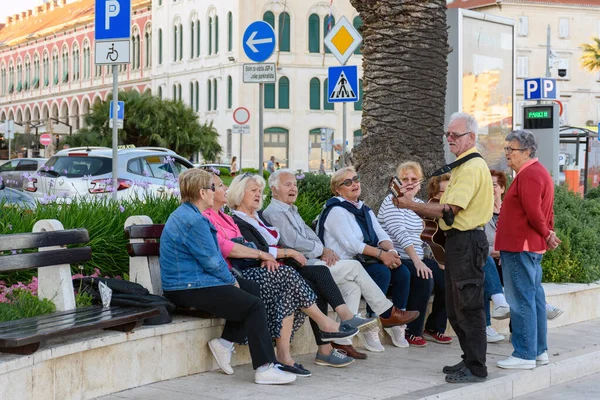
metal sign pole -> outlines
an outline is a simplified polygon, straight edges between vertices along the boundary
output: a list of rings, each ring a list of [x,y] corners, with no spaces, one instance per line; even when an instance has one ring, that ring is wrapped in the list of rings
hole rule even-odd
[[[112,64],[113,80],[113,112],[112,145],[112,166],[113,176],[112,183],[113,189],[112,196],[113,200],[117,201],[118,175],[118,72],[118,68],[116,64]]]
[[[264,106],[263,101],[264,103],[264,84],[259,82],[259,117],[258,115],[259,123],[259,175],[263,176],[264,147],[264,143],[263,118]]]
[[[345,167],[346,142],[346,138],[347,134],[346,130],[347,128],[347,112],[346,114],[347,107],[347,103],[345,102],[343,103],[343,107],[342,138],[342,152],[340,160],[340,164],[342,168]]]
[[[242,148],[243,150],[242,140],[243,136],[241,132],[240,133],[240,138],[239,145],[240,149],[239,150],[239,157],[238,170],[238,174],[240,174],[242,169]]]

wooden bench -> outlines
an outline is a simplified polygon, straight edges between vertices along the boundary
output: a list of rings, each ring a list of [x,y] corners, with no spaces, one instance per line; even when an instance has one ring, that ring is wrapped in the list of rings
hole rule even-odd
[[[91,260],[92,252],[90,246],[70,248],[65,245],[86,244],[90,240],[86,229],[74,229],[64,230],[62,224],[56,220],[41,220],[36,223],[32,233],[0,235],[0,272],[10,272],[38,268],[38,297],[52,300],[57,308],[56,312],[36,317],[0,323],[0,352],[29,355],[37,351],[41,344],[49,339],[101,329],[106,329],[129,332],[142,324],[143,320],[159,314],[157,309],[125,307],[111,307],[93,306],[76,308],[70,268],[70,264],[75,264]],[[31,249],[38,249],[38,252],[30,252]],[[23,254],[19,250],[27,250]]]
[[[129,274],[130,280],[140,284],[148,289],[151,294],[163,295],[161,280],[159,259],[160,251],[160,245],[159,240],[164,228],[164,224],[153,224],[150,218],[146,216],[134,216],[128,218],[125,224],[125,233],[129,240],[127,250],[130,257],[130,267]],[[187,308],[183,307],[176,307],[174,314],[203,318],[212,318],[213,314],[191,307]]]

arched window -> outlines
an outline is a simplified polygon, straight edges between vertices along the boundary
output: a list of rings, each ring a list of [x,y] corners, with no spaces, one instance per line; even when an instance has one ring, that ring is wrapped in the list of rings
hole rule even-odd
[[[28,55],[25,61],[25,73],[24,88],[25,90],[29,89],[32,82],[31,77],[31,62],[29,57]]]
[[[178,31],[179,29],[177,24],[175,24],[173,28],[173,61],[177,61],[178,59],[177,50],[178,52]]]
[[[289,88],[289,79],[286,77],[282,77],[279,79],[278,94],[278,109],[289,109],[289,99],[290,95]]]
[[[72,79],[74,81],[78,81],[80,77],[80,56],[79,49],[77,45],[74,45],[72,51],[73,74]]]
[[[217,82],[216,78],[214,79],[213,80],[213,109],[216,111],[218,108],[218,97]]]
[[[53,72],[53,81],[54,85],[58,84],[59,80],[59,59],[57,50],[55,49],[53,53],[53,66],[52,64]]]
[[[230,109],[232,108],[233,99],[232,98],[233,87],[232,86],[232,77],[230,76],[228,76],[228,87],[227,108]]]
[[[264,86],[264,108],[267,109],[274,109],[275,107],[275,84],[273,83],[265,83]]]
[[[212,54],[213,44],[212,37],[213,39],[213,31],[212,33],[213,27],[213,18],[211,17],[209,17],[208,24],[208,34],[209,38],[208,43],[208,54],[210,55]]]
[[[158,95],[159,99],[162,99],[163,95],[162,86],[159,86],[158,89]]]
[[[197,112],[199,111],[199,84],[197,80],[194,84],[195,90],[195,107],[194,111]]]
[[[233,26],[232,13],[230,12],[228,12],[228,51],[231,52],[233,48]]]
[[[355,111],[359,111],[362,110],[363,98],[363,80],[361,79],[359,79],[359,86],[358,101],[354,103],[354,109]]]
[[[196,57],[200,57],[201,47],[201,27],[200,20],[197,20],[196,26],[197,24],[196,37]]]
[[[20,92],[22,90],[23,86],[23,67],[20,60],[17,63],[17,69],[16,67],[17,73],[17,84],[16,88],[17,92]]]
[[[33,77],[32,88],[36,88],[35,89],[39,88],[40,78],[40,61],[39,54],[36,53],[34,57],[34,72]]]
[[[162,47],[163,38],[162,29],[159,29],[158,32],[158,64],[161,65],[163,60],[163,45]]]
[[[8,91],[9,93],[13,93],[14,89],[15,73],[13,61],[11,60],[9,64],[9,70],[8,68],[9,73],[8,84]]]
[[[189,104],[190,108],[194,109],[194,84],[195,83],[191,82],[189,84],[189,96],[190,94],[189,100]]]
[[[263,151],[266,157],[274,156],[276,161],[280,163],[281,168],[289,168],[288,158],[289,136],[289,132],[287,129],[280,127],[271,127],[264,130],[264,149]]]
[[[179,60],[181,61],[183,58],[183,27],[181,23],[180,23],[178,27],[179,29]]]
[[[207,94],[207,110],[210,111],[211,111],[212,98],[212,81],[209,79],[207,83],[208,87]]]
[[[6,95],[7,93],[7,73],[6,69],[4,65],[2,65],[0,72],[0,81],[1,79],[0,88],[0,92],[2,96]]]
[[[172,86],[172,97],[174,101],[177,101],[177,86],[178,85],[174,84]]]
[[[286,12],[284,12],[279,15],[279,40],[278,38],[279,46],[279,50],[285,52],[290,52],[290,15]]]
[[[49,56],[47,51],[44,51],[43,56],[43,84],[45,88],[49,85],[50,67]]]
[[[353,25],[356,30],[360,32],[361,32],[361,28],[363,24],[362,18],[360,16],[356,16],[353,20]],[[362,54],[360,46],[354,51],[354,54]]]
[[[263,14],[263,21],[269,23],[274,30],[275,28],[275,18],[274,14],[270,11],[268,11]]]
[[[325,79],[323,86],[323,110],[334,110],[334,104],[328,102],[329,95],[328,90],[328,79]]]
[[[147,25],[144,36],[145,38],[145,62],[144,64],[146,68],[150,67],[152,62],[152,33],[151,26]]]
[[[310,79],[309,108],[312,110],[320,110],[320,81],[317,77]]]
[[[214,20],[215,22],[215,36],[214,34],[215,40],[215,54],[218,54],[219,50],[219,19],[216,15]]]
[[[190,22],[190,59],[194,59],[195,50],[195,46],[196,30],[197,28],[195,19]]]
[[[65,45],[65,47],[63,47],[62,60],[62,82],[64,83],[68,82],[69,78],[69,58],[68,49]]]
[[[133,52],[132,63],[131,65],[133,70],[137,70],[139,69],[141,65],[140,61],[141,55],[141,51],[140,36],[139,31],[136,26],[132,38],[132,50]]]
[[[363,134],[361,129],[358,129],[353,132],[354,147],[358,146],[361,142],[363,138]]]
[[[177,95],[178,93],[177,99],[178,101],[182,101],[182,86],[179,82],[177,85]]]
[[[324,41],[324,39],[330,31],[335,25],[335,18],[333,15],[329,15],[324,18],[324,22],[323,39]],[[325,46],[323,46],[325,51],[325,53],[331,53],[329,49]]]
[[[310,14],[308,21],[308,37],[309,53],[320,53],[320,17],[316,14]]]

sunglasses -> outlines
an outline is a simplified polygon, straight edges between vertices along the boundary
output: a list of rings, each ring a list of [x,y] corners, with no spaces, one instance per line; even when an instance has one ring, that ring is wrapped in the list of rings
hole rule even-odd
[[[210,187],[205,188],[201,188],[205,190],[210,190],[214,192],[216,191],[216,188],[214,183],[212,183]]]
[[[244,173],[240,179],[240,181],[246,178],[251,177],[254,175],[254,174],[250,172],[245,172],[247,173]]]
[[[352,178],[348,179],[347,179],[340,183],[339,186],[344,186],[348,187],[352,186],[353,183],[359,183],[360,181],[360,179],[358,175],[357,175]]]

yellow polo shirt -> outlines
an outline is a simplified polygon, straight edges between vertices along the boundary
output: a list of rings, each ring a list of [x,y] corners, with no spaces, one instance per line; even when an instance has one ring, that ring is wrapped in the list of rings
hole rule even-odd
[[[452,170],[450,180],[446,189],[440,200],[440,204],[446,204],[458,206],[462,208],[455,216],[454,222],[452,226],[446,225],[442,218],[438,220],[439,224],[442,230],[456,229],[462,231],[469,230],[484,226],[492,218],[494,205],[493,184],[489,169],[483,158],[474,158],[457,167]],[[470,154],[478,152],[474,146],[456,159],[460,159]]]

